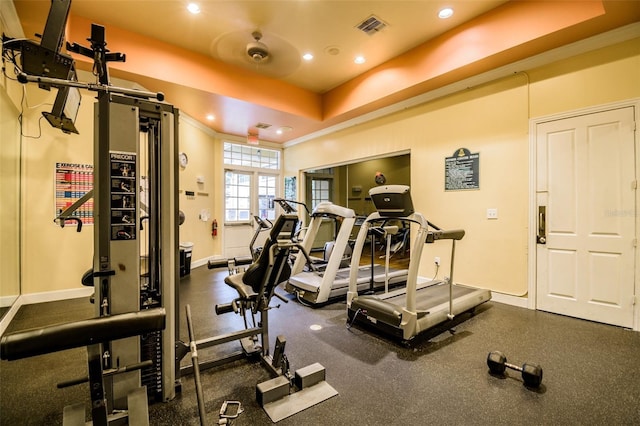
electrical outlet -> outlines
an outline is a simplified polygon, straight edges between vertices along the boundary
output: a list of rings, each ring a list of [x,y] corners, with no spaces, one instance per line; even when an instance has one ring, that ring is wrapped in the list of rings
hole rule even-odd
[[[498,212],[497,208],[488,208],[487,211],[487,219],[498,219]]]
[[[440,264],[440,257],[436,256],[434,259],[434,261],[435,265],[439,266]]]

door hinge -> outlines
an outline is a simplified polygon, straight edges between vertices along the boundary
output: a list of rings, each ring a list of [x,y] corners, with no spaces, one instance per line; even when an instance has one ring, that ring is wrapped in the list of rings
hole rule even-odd
[[[632,241],[632,245],[635,249],[637,246],[638,241],[637,238],[634,238]]]
[[[638,185],[638,181],[637,180],[633,180],[631,183],[631,189],[633,190],[637,190]]]

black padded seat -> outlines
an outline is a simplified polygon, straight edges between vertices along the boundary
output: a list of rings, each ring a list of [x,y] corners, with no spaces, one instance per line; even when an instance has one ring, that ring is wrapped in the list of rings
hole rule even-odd
[[[287,258],[289,253],[289,249],[279,252],[273,260],[274,264],[270,265],[271,250],[273,246],[278,244],[278,239],[283,237],[290,242],[293,238],[294,233],[299,220],[296,215],[280,215],[271,229],[269,237],[265,241],[263,248],[255,262],[251,263],[244,272],[226,277],[224,281],[228,285],[234,288],[238,293],[241,299],[250,300],[255,300],[263,293],[269,300],[275,286],[289,278],[291,270],[287,262]],[[269,270],[272,266],[273,271]]]
[[[225,283],[235,289],[238,293],[240,297],[244,299],[248,299],[255,298],[257,294],[250,285],[244,284],[243,279],[244,273],[239,273],[227,277],[224,279]]]
[[[15,360],[83,346],[86,346],[139,335],[165,329],[166,313],[165,308],[155,308],[147,310],[120,314],[52,325],[42,328],[34,328],[6,334],[2,337],[0,347],[0,358],[7,360]]]

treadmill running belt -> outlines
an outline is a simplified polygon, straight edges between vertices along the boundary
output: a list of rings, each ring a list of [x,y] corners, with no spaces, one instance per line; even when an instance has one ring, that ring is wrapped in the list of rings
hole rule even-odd
[[[404,293],[396,296],[387,298],[371,295],[359,296],[353,300],[351,307],[352,310],[362,309],[367,315],[385,323],[396,327],[400,325],[402,314],[402,307],[406,306],[406,294]],[[448,302],[449,298],[449,286],[444,284],[434,285],[417,290],[416,295],[416,307],[417,311],[427,312],[440,305]],[[456,299],[477,290],[476,289],[455,285],[453,287],[453,294],[454,304]]]

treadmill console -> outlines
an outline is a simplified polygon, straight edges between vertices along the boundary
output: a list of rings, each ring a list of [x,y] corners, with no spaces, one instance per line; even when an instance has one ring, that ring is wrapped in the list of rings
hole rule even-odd
[[[371,188],[369,194],[380,216],[385,217],[407,217],[414,213],[414,209],[409,186],[403,185],[388,185]]]

